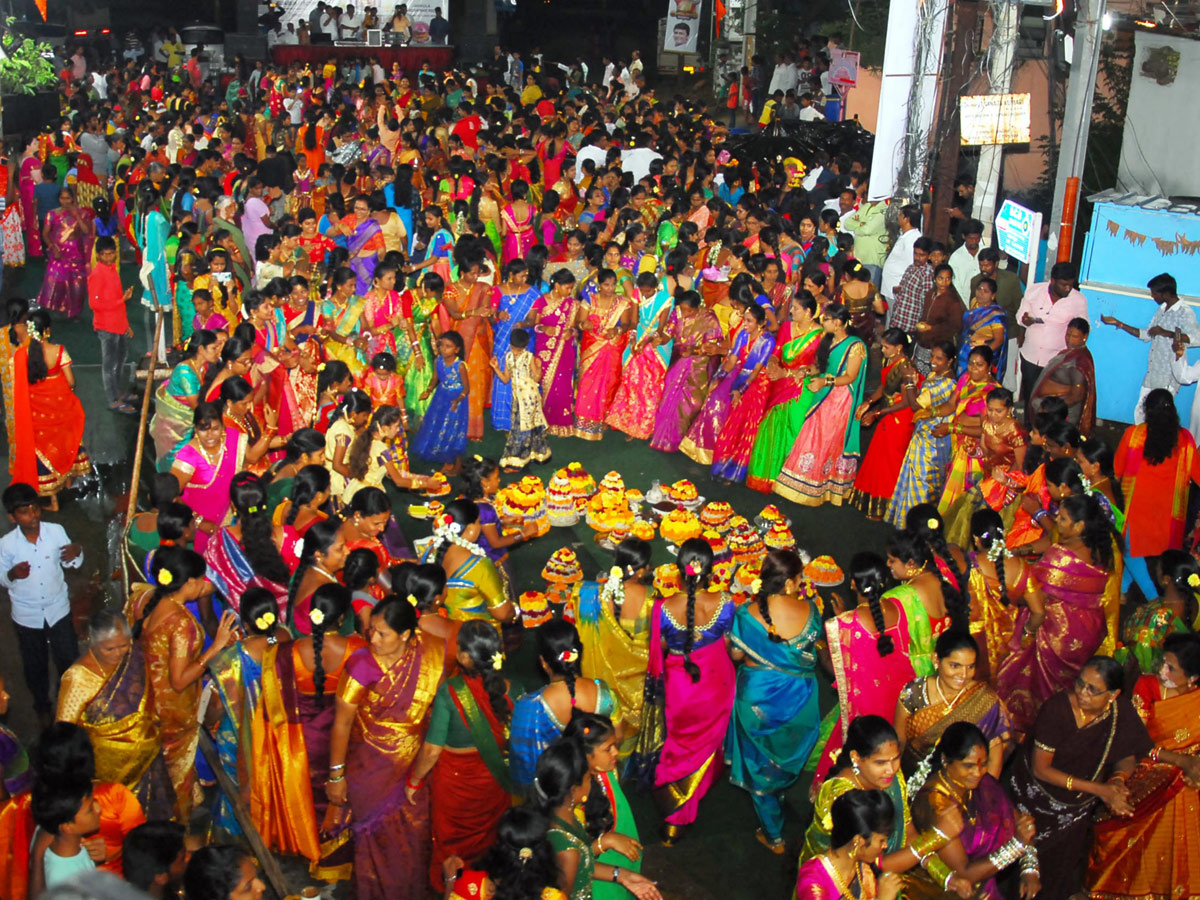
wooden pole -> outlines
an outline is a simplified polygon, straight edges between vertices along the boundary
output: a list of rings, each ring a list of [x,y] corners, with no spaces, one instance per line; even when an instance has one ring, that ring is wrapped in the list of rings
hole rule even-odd
[[[286,878],[277,860],[266,846],[254,825],[237,784],[224,769],[213,740],[202,724],[199,730],[199,748],[215,775],[220,788],[229,802],[232,811],[275,894],[281,899],[290,895]]]
[[[158,357],[157,353],[162,332],[165,315],[156,303],[156,323],[141,406],[129,493],[129,499],[119,552],[121,556],[122,587],[127,600],[129,592],[129,574],[123,552],[137,507],[137,494],[143,455],[149,408],[153,392],[154,379],[157,366]]]

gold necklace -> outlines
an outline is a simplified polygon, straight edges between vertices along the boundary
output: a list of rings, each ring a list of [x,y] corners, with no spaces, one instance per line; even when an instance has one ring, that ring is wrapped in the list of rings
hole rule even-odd
[[[948,711],[953,709],[969,685],[970,682],[961,689],[955,697],[953,701],[947,701],[940,685],[940,675],[935,675],[935,688],[942,703],[946,704]]]

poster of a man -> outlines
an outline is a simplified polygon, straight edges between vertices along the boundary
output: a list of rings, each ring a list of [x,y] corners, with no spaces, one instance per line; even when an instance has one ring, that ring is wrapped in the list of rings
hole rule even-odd
[[[700,0],[671,0],[668,10],[663,51],[679,53],[696,53],[700,22]]]

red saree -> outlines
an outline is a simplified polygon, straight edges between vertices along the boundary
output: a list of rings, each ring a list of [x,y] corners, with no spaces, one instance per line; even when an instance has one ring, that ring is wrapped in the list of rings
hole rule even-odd
[[[28,345],[17,348],[13,358],[14,391],[15,459],[12,466],[12,481],[35,485],[40,495],[53,495],[66,486],[72,476],[83,474],[90,470],[90,462],[81,445],[85,421],[84,409],[68,383],[63,369],[71,364],[71,358],[62,347],[46,378],[32,385],[27,381]]]
[[[857,475],[850,502],[871,518],[881,520],[886,516],[914,429],[914,410],[907,406],[879,418]],[[905,355],[901,354],[881,374],[884,391],[882,401],[886,406],[899,402],[905,380],[916,380],[918,390],[922,380]]]

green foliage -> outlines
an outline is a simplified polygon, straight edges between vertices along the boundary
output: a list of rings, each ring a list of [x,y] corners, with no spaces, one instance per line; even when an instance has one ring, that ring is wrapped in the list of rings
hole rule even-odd
[[[57,79],[54,67],[44,54],[49,54],[52,49],[48,44],[15,34],[12,29],[16,19],[9,16],[6,20],[3,36],[0,40],[3,55],[0,59],[0,93],[32,95],[43,89],[55,87]]]

